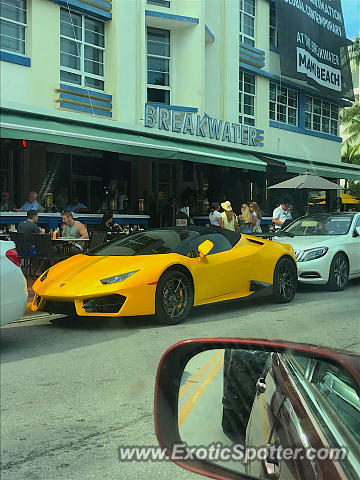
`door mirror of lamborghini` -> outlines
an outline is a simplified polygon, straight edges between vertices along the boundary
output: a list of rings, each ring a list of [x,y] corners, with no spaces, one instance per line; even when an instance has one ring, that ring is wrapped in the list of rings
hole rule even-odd
[[[291,479],[299,478],[294,472],[301,470],[300,478],[312,479],[325,478],[356,478],[360,461],[360,355],[301,344],[245,339],[200,339],[184,341],[170,348],[159,363],[155,393],[155,424],[159,443],[170,458],[181,467],[212,478],[233,480],[254,478]],[[344,477],[339,476],[339,469],[344,473]]]
[[[212,249],[213,249],[214,245],[210,240],[206,240],[203,242],[198,246],[198,250],[200,254],[200,258],[202,258],[209,254]]]

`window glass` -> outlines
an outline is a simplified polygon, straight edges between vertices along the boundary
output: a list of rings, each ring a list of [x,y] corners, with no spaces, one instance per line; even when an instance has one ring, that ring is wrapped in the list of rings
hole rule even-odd
[[[147,101],[159,103],[170,104],[170,31],[166,30],[147,27],[147,34]]]
[[[24,55],[26,52],[26,39],[27,17],[27,4],[26,0],[7,0],[0,2],[0,48],[7,51]]]
[[[327,101],[307,96],[305,97],[305,104],[306,112],[305,110],[306,119],[305,126],[307,129],[338,136],[339,121],[338,106],[330,103]]]
[[[256,86],[256,82],[255,75],[249,74],[239,70],[239,122],[248,125],[255,126],[255,104]]]
[[[331,235],[346,235],[349,231],[352,220],[352,216],[319,214],[300,218],[287,227],[286,231],[291,233],[296,236],[311,236],[318,235],[322,236]]]
[[[296,126],[298,122],[298,95],[296,91],[278,85],[270,82],[269,105],[269,116],[271,120],[276,120],[276,121],[294,126]]]
[[[252,46],[255,46],[255,0],[239,0],[240,12],[240,19],[239,26],[240,38],[240,42],[245,43]]]
[[[157,254],[165,254],[177,251],[181,243],[189,240],[191,236],[198,236],[200,233],[185,229],[180,231],[173,229],[163,229],[161,230],[151,230],[131,235],[131,236],[110,242],[104,246],[95,249],[89,254],[100,256],[106,255],[113,256],[131,256]],[[187,252],[189,251],[189,247],[186,248]]]
[[[62,81],[100,90],[104,90],[104,84],[105,36],[105,26],[104,22],[98,20],[67,9],[61,9],[60,14],[60,56],[61,72],[60,77]]]
[[[214,245],[213,249],[210,251],[209,255],[211,255],[229,250],[233,247],[232,246],[228,239],[224,235],[220,234],[208,234],[206,235],[201,235],[194,239],[190,241],[190,250],[189,252],[191,257],[198,257],[199,255],[198,246],[206,240],[210,240]]]

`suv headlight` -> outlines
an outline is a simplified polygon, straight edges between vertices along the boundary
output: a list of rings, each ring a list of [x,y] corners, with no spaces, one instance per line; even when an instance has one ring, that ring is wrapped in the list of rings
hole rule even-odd
[[[299,251],[297,255],[297,261],[300,262],[304,262],[320,258],[326,254],[328,250],[328,247],[318,247],[310,249],[307,250]]]
[[[111,277],[105,278],[106,279],[101,279],[100,282],[105,285],[107,284],[111,284],[121,282],[128,278],[140,270],[135,270],[137,271],[133,271],[125,273]]]

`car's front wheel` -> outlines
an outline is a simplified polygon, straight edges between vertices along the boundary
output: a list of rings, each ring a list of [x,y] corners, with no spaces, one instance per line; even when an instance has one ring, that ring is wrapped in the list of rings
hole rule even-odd
[[[285,257],[280,259],[275,267],[273,283],[273,297],[276,302],[282,303],[286,303],[291,301],[294,297],[296,292],[297,282],[297,269],[295,263],[289,258]]]
[[[348,281],[349,273],[349,266],[348,261],[346,257],[343,253],[337,253],[334,257],[331,263],[329,274],[329,279],[327,283],[327,288],[332,291],[340,291],[344,290],[347,285]]]
[[[178,270],[171,270],[164,273],[159,280],[156,292],[155,304],[156,318],[162,323],[170,325],[178,324],[184,321],[193,306],[194,296],[194,291],[191,279],[184,273]]]

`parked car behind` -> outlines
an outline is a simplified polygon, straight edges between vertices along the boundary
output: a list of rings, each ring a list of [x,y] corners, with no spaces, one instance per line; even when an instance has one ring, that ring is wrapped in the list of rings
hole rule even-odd
[[[20,266],[20,262],[17,251],[16,251],[14,242],[10,241],[0,241],[0,326],[14,321],[22,317],[26,309],[28,293],[27,292],[27,283]]]

